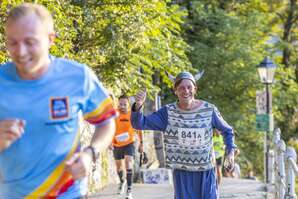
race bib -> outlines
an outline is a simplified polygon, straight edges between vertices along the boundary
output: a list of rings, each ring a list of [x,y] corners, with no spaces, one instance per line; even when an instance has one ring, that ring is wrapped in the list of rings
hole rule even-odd
[[[178,140],[180,145],[185,146],[196,146],[194,147],[201,146],[204,142],[205,137],[204,139],[205,130],[204,128],[200,129],[186,128],[182,128],[184,129],[178,129]]]
[[[129,140],[129,133],[127,132],[123,132],[125,133],[122,133],[118,135],[115,136],[115,139],[119,142],[125,142]]]

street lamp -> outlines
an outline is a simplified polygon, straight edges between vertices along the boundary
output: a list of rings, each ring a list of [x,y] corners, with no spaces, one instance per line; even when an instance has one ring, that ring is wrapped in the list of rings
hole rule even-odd
[[[260,78],[262,83],[265,84],[266,90],[266,115],[268,119],[267,127],[265,137],[264,147],[265,159],[265,168],[264,166],[265,172],[265,182],[267,183],[269,182],[268,175],[268,170],[269,144],[269,134],[271,129],[270,128],[270,118],[272,118],[272,111],[271,107],[272,101],[269,88],[269,85],[273,83],[274,81],[274,76],[276,68],[276,65],[271,61],[269,57],[266,57],[257,67]]]
[[[276,66],[273,62],[274,61],[271,61],[269,57],[266,57],[257,67],[262,84],[263,83],[267,85],[270,84],[272,84],[274,80],[274,77]]]

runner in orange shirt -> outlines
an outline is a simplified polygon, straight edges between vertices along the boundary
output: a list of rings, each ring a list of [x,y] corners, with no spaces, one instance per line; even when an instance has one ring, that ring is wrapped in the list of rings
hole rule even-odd
[[[136,130],[134,130],[131,124],[130,118],[131,112],[130,113],[129,99],[126,95],[122,95],[118,100],[118,106],[119,116],[116,120],[116,132],[113,139],[113,149],[114,157],[116,161],[116,165],[117,171],[120,181],[119,189],[118,190],[118,194],[124,193],[125,186],[127,185],[127,190],[126,199],[132,199],[131,188],[132,190],[133,172],[133,168],[135,149],[134,143],[135,141],[135,134]],[[139,148],[139,152],[143,152],[142,132],[138,130],[138,135],[140,143]],[[123,164],[125,161],[126,175],[126,180],[124,174],[124,169]]]

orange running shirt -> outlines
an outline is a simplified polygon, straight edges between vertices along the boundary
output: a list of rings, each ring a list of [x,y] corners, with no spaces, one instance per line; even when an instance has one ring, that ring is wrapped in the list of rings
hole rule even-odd
[[[125,146],[134,142],[135,140],[134,134],[135,132],[131,124],[130,117],[131,113],[130,111],[127,113],[122,113],[118,110],[119,115],[120,116],[115,119],[116,123],[116,131],[113,140],[113,146],[120,147]]]

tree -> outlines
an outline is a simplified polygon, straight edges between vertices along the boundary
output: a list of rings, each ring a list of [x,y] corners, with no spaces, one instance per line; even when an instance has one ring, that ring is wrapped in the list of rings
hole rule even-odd
[[[98,73],[103,81],[114,91],[120,93],[122,90],[131,94],[141,87],[145,87],[150,91],[157,91],[159,88],[152,84],[152,77],[156,72],[160,76],[164,76],[164,71],[175,71],[182,68],[191,67],[185,52],[188,48],[181,35],[181,30],[180,25],[183,21],[184,12],[176,5],[167,6],[166,1],[161,1],[147,0],[145,1],[123,1],[116,3],[120,1],[103,1],[100,3],[88,3],[85,1],[77,1],[75,5],[80,7],[84,11],[82,15],[83,23],[79,25],[77,29],[81,33],[78,48],[78,54],[87,53],[88,62]]]
[[[274,9],[275,11],[274,17],[271,22],[275,26],[275,30],[272,32],[272,36],[277,39],[273,46],[272,51],[278,52],[276,56],[276,62],[279,68],[278,68],[276,76],[276,83],[274,87],[274,99],[276,122],[277,126],[280,127],[283,134],[283,138],[287,140],[294,136],[297,136],[298,128],[298,79],[298,48],[297,44],[298,40],[298,2],[295,0],[284,0],[282,1],[267,2],[271,4],[271,13]]]

